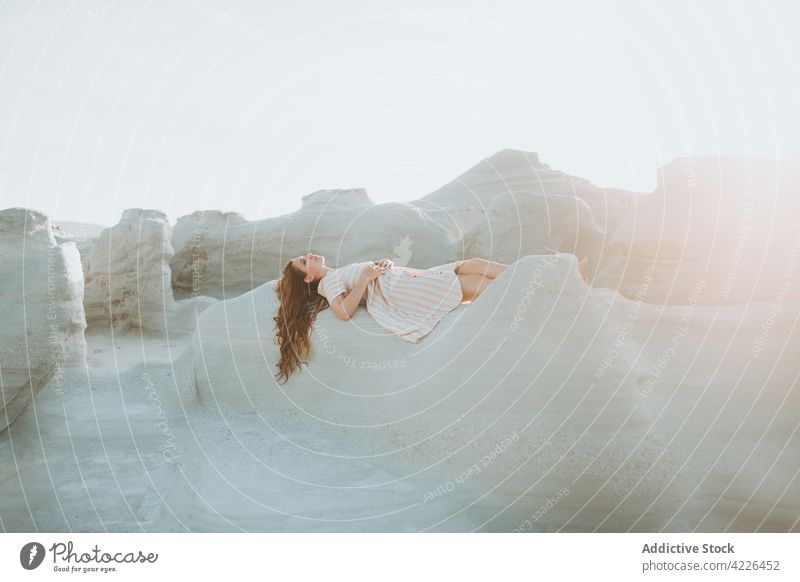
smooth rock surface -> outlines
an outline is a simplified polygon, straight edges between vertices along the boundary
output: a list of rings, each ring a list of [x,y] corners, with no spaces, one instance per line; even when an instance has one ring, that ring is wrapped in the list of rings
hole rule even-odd
[[[800,343],[792,329],[800,304],[787,304],[755,348],[760,325],[770,313],[768,304],[721,308],[656,307],[626,299],[609,289],[592,289],[580,279],[574,255],[524,256],[499,277],[476,302],[458,307],[420,345],[405,344],[384,332],[362,309],[347,323],[325,310],[318,319],[310,364],[281,387],[273,379],[277,354],[271,320],[276,306],[271,282],[211,308],[200,316],[193,340],[194,366],[201,405],[222,417],[256,413],[308,467],[322,467],[333,457],[342,469],[368,458],[408,484],[409,494],[396,506],[412,508],[407,517],[424,529],[506,531],[687,531],[788,531],[800,515],[800,485],[794,480],[800,449],[793,435],[800,396],[795,385]],[[316,488],[326,507],[336,507],[340,489],[331,489],[325,471],[295,473],[270,464],[290,484],[296,478],[310,495]],[[370,511],[352,510],[345,517],[358,520]],[[384,529],[374,515],[368,529]],[[229,487],[243,485],[234,478]]]
[[[82,333],[80,269],[75,245],[51,230],[44,215],[22,209],[2,212],[3,299],[17,297],[3,315],[13,325],[2,343],[0,376],[11,397],[13,424],[0,433],[0,514],[4,531],[608,531],[797,532],[800,521],[800,445],[797,440],[799,336],[795,330],[800,311],[793,282],[797,248],[793,166],[756,160],[679,161],[664,168],[658,192],[634,199],[605,191],[570,187],[569,177],[553,172],[545,190],[532,189],[529,167],[543,164],[507,151],[492,163],[521,188],[499,189],[491,168],[465,174],[476,196],[468,203],[455,185],[432,204],[377,205],[361,190],[323,190],[305,198],[300,216],[250,223],[235,213],[196,212],[170,237],[165,215],[136,209],[123,216],[119,246],[108,232],[104,255],[91,269],[141,296],[112,305],[120,315],[145,304],[145,318],[111,327],[112,309],[95,320],[82,352],[49,370],[60,356],[42,350],[43,322],[33,318],[18,326],[30,303],[41,320],[55,304],[58,322],[55,346],[84,345],[66,338]],[[287,236],[301,253],[313,235],[351,259],[377,241],[399,265],[429,264],[485,252],[509,262],[528,250],[475,303],[458,307],[419,345],[398,341],[360,310],[349,323],[325,311],[316,324],[311,364],[282,387],[275,382],[273,273],[252,268],[276,259]],[[595,244],[593,288],[580,279],[574,255]],[[221,293],[223,277],[239,295],[221,303],[201,295],[205,288]],[[181,246],[180,276],[174,279],[169,268],[170,239]],[[42,272],[42,253],[60,274],[51,288]],[[426,242],[385,225],[395,217]],[[169,302],[169,280],[190,300]],[[599,200],[613,201],[604,218],[596,213]],[[257,246],[261,222],[269,232]],[[199,318],[193,335],[195,313],[213,303]],[[134,241],[143,222],[148,236]]]
[[[165,214],[157,210],[129,209],[124,211],[118,224],[102,232],[84,262],[85,282],[85,295],[84,302],[88,326],[127,332],[131,331],[162,336],[169,333],[178,334],[191,331],[197,313],[215,301],[207,297],[195,297],[179,303],[175,301],[172,290],[169,261],[173,254],[171,242],[171,228]]]
[[[542,162],[537,153],[505,149],[480,162],[444,186],[414,202],[453,231],[453,236],[461,236],[475,229],[489,228],[494,217],[486,214],[498,196],[523,204],[545,205],[551,201],[556,206],[542,208],[533,218],[533,223],[522,222],[522,228],[540,228],[544,225],[549,225],[546,232],[560,238],[566,235],[579,236],[573,229],[595,231],[598,225],[601,231],[613,232],[638,199],[640,194],[619,189],[597,187],[588,180],[563,173]],[[574,216],[561,223],[564,216],[562,208],[571,208]],[[531,248],[531,252],[515,255],[514,260],[526,254],[535,254]],[[586,205],[567,200],[575,197]],[[571,248],[564,251],[574,252]]]
[[[0,432],[4,431],[26,407],[45,384],[52,380],[59,392],[65,390],[63,368],[81,357],[84,347],[83,275],[78,250],[73,242],[56,242],[52,224],[47,216],[35,210],[13,208],[0,211],[0,298],[0,382]]]
[[[523,256],[535,254],[549,254],[559,252],[572,253],[579,257],[585,256],[594,257],[602,247],[604,231],[593,219],[591,210],[582,199],[572,196],[503,193],[496,196],[490,201],[481,220],[464,237],[465,256],[485,258],[508,264]],[[589,275],[594,271],[594,262],[586,269]]]

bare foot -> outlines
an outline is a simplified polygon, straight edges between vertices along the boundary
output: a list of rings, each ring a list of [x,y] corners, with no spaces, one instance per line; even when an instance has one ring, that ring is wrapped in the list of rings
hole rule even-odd
[[[585,282],[588,283],[589,281],[587,275],[586,276],[585,272],[586,264],[587,266],[589,260],[588,257],[584,256],[579,262],[578,267],[579,265],[579,270]]]

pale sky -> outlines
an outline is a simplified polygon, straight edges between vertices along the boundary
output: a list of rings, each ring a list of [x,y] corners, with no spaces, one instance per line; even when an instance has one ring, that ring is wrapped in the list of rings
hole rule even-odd
[[[237,210],[252,220],[297,210],[302,196],[319,189],[364,187],[375,202],[412,200],[432,191],[483,159],[505,148],[537,152],[551,167],[592,180],[595,184],[648,192],[655,188],[656,168],[679,156],[736,153],[776,157],[800,156],[800,36],[796,31],[800,13],[797,1],[754,1],[476,2],[428,0],[417,2],[333,1],[55,1],[14,0],[0,4],[0,207],[23,206],[42,210],[55,219],[114,225],[125,207],[159,208],[172,219],[199,209]]]

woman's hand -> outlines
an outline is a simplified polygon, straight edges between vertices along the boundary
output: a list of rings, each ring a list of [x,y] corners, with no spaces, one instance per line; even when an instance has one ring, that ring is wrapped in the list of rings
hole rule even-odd
[[[374,262],[373,264],[365,266],[361,273],[360,277],[363,282],[368,283],[383,275],[385,271],[376,264]]]
[[[374,261],[375,265],[385,270],[391,269],[394,266],[392,261],[388,259],[382,259],[384,260]]]

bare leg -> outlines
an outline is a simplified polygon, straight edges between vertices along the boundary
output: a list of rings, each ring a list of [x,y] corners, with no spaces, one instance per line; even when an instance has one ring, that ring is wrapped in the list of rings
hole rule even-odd
[[[463,262],[456,270],[457,275],[480,275],[487,278],[494,279],[508,267],[508,265],[479,258],[472,258]]]
[[[487,287],[493,280],[493,279],[479,275],[469,275],[459,274],[458,276],[461,284],[462,292],[462,299],[461,303],[467,303],[475,300]]]

